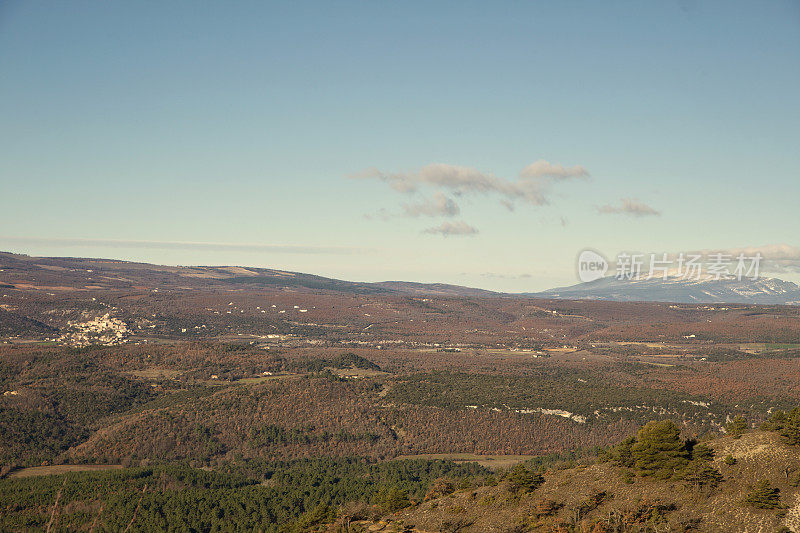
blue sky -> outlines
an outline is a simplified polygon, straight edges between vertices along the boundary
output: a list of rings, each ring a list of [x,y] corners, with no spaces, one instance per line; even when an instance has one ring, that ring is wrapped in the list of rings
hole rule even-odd
[[[587,246],[613,256],[621,251],[666,252],[770,246],[800,262],[800,2],[678,2],[0,2],[0,249],[39,255],[102,256],[169,264],[235,264],[283,268],[349,279],[439,281],[517,292],[575,283],[575,257]],[[780,272],[782,278],[800,281],[797,272]],[[413,192],[399,192],[390,185],[412,185]],[[521,178],[523,169],[536,162],[544,162]]]

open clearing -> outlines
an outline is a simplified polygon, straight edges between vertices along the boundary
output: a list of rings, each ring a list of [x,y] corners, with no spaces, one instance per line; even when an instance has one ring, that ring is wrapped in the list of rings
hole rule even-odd
[[[446,460],[458,463],[471,462],[475,462],[484,467],[492,469],[498,469],[511,467],[519,463],[537,457],[533,455],[482,455],[466,453],[432,454],[401,455],[391,460],[423,459],[428,460]]]
[[[72,472],[92,471],[113,470],[122,469],[122,465],[57,465],[33,467],[24,468],[13,472],[9,474],[8,478],[23,478],[50,475],[57,475]]]

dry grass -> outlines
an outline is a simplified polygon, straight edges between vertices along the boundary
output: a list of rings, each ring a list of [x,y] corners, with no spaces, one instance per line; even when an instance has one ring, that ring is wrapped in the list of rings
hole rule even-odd
[[[58,475],[72,472],[95,471],[112,470],[123,469],[122,465],[52,465],[48,466],[43,466],[24,468],[13,472],[7,477],[12,478],[23,478],[50,475]]]
[[[725,479],[717,489],[702,491],[681,481],[659,481],[647,478],[636,477],[632,483],[627,483],[623,475],[626,470],[608,463],[601,463],[562,470],[552,469],[545,474],[545,483],[532,494],[516,497],[509,493],[504,483],[494,487],[482,487],[460,491],[452,495],[419,504],[391,518],[415,526],[413,531],[441,531],[453,524],[460,523],[462,532],[504,532],[514,525],[525,523],[533,531],[555,531],[558,524],[574,524],[576,531],[593,531],[591,523],[614,513],[633,512],[639,504],[675,506],[673,510],[667,510],[664,531],[682,531],[689,520],[699,519],[693,531],[713,532],[726,531],[776,531],[785,526],[794,531],[800,531],[800,491],[789,483],[786,474],[788,468],[796,475],[800,459],[800,448],[783,445],[775,433],[753,432],[736,439],[725,437],[710,442],[716,453],[713,466],[719,469]],[[785,519],[779,510],[758,510],[742,503],[751,488],[759,479],[767,479],[781,491],[781,502],[786,508]],[[610,495],[595,509],[580,515],[575,513],[584,503],[603,490]],[[556,502],[558,509],[550,516],[537,515],[537,509],[546,501]],[[738,459],[735,465],[726,465],[723,460],[729,453]],[[463,454],[423,456],[429,458],[457,457]]]
[[[511,467],[521,462],[534,458],[536,456],[528,455],[481,455],[465,453],[454,453],[450,454],[432,454],[400,455],[393,460],[413,459],[440,460],[449,460],[457,463],[474,462],[489,469],[502,469]]]

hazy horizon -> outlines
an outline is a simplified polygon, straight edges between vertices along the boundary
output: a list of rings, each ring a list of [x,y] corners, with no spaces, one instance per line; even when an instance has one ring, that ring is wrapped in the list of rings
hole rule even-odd
[[[0,249],[40,256],[104,257],[168,265],[224,264],[284,269],[350,280],[439,282],[510,292],[530,292],[577,283],[574,260],[587,247],[611,256],[624,251],[676,254],[693,250],[752,250],[781,265],[765,274],[800,282],[800,150],[800,102],[800,8],[796,2],[546,3],[492,5],[474,2],[410,3],[279,3],[59,4],[11,1],[0,4],[0,161],[0,183],[5,201],[0,216]]]

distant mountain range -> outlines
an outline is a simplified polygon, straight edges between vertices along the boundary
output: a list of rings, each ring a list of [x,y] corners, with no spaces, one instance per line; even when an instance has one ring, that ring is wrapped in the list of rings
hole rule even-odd
[[[400,281],[368,282],[353,282],[309,274],[274,269],[232,266],[167,266],[108,259],[57,257],[40,257],[0,252],[0,288],[34,289],[49,291],[71,288],[80,290],[125,289],[178,290],[205,289],[238,290],[246,288],[264,288],[362,294],[393,294],[407,296],[472,297],[502,296],[504,294],[481,289],[438,283],[421,283]]]
[[[724,279],[716,280],[710,278],[695,280],[675,276],[665,279],[659,277],[650,279],[630,280],[620,280],[615,277],[606,277],[593,281],[566,287],[557,288],[537,293],[526,293],[527,296],[546,298],[582,300],[586,299],[620,301],[651,301],[685,303],[716,303],[777,305],[800,305],[800,286],[794,283],[774,278],[746,279]]]
[[[105,259],[38,257],[0,252],[0,287],[9,288],[51,290],[70,288],[83,290],[144,288],[164,290],[183,290],[196,288],[219,289],[266,288],[364,294],[392,294],[410,296],[469,297],[527,297],[553,299],[672,302],[679,303],[720,303],[776,305],[800,305],[800,288],[797,284],[773,278],[733,280],[715,279],[688,280],[678,277],[620,281],[614,277],[606,277],[590,282],[533,293],[509,294],[455,285],[391,281],[373,283],[344,281],[315,275],[271,269],[228,266],[163,266]]]

